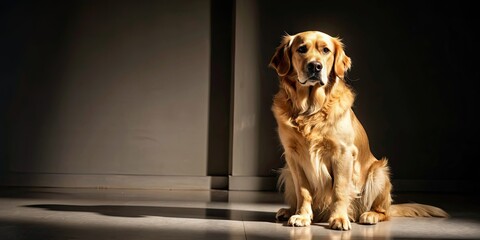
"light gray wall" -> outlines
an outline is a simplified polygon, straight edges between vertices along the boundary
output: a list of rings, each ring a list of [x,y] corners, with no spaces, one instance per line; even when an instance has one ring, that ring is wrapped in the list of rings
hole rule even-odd
[[[207,176],[207,156],[210,50],[210,1],[181,0],[177,1],[106,1],[59,3],[58,5],[37,3],[13,5],[7,13],[8,25],[12,32],[4,41],[18,48],[16,54],[23,54],[10,78],[12,92],[7,105],[6,126],[2,156],[9,161],[4,165],[9,173],[84,174],[158,175],[165,176]]]
[[[244,175],[251,176],[256,176],[259,163],[258,154],[260,150],[260,142],[258,136],[259,128],[260,106],[258,103],[260,93],[258,85],[261,79],[258,74],[260,70],[259,62],[257,56],[259,50],[258,37],[259,30],[257,25],[258,11],[255,1],[246,0],[248,1],[236,1],[236,8],[235,48],[234,86],[233,125],[232,176]]]
[[[261,24],[262,15],[259,2],[251,0],[236,1],[235,43],[234,88],[234,105],[233,110],[234,120],[233,124],[232,175],[230,179],[230,189],[251,189],[270,190],[275,188],[276,172],[283,164],[281,157],[282,152],[278,140],[275,123],[271,110],[272,99],[277,87],[275,77],[268,79],[264,74],[268,69],[268,60],[261,55],[265,50],[261,32],[267,31]]]

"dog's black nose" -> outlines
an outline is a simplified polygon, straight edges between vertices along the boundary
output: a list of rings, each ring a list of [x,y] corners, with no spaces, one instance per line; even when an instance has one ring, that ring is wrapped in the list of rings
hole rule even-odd
[[[312,62],[308,63],[307,68],[307,69],[310,74],[319,73],[322,69],[322,64],[319,62],[313,61],[315,62]]]

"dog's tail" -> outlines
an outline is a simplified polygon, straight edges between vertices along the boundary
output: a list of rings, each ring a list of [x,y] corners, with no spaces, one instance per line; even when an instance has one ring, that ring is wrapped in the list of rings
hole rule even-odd
[[[401,204],[392,204],[389,209],[390,214],[388,215],[395,217],[449,217],[449,214],[440,208],[433,206],[423,204],[415,203],[405,203]]]

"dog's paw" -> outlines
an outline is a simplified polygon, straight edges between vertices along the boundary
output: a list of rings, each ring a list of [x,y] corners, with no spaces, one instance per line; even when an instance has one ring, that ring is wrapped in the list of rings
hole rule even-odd
[[[350,230],[351,228],[351,224],[349,220],[347,215],[343,216],[332,216],[329,220],[329,226],[331,229],[338,230]]]
[[[369,212],[365,212],[360,216],[359,221],[360,224],[367,224],[371,225],[376,224],[379,222],[379,213],[370,211]]]
[[[311,219],[310,215],[306,214],[302,214],[304,215],[294,215],[289,218],[288,225],[296,227],[302,227],[311,225]]]
[[[291,214],[291,210],[288,208],[282,208],[278,210],[276,214],[276,219],[281,221],[282,220],[286,220],[290,218]]]

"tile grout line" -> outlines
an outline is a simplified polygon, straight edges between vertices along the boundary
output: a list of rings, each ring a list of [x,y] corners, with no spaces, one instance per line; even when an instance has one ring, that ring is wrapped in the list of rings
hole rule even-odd
[[[248,240],[246,232],[245,223],[243,216],[243,213],[242,216],[242,223],[244,231],[245,240]]]

